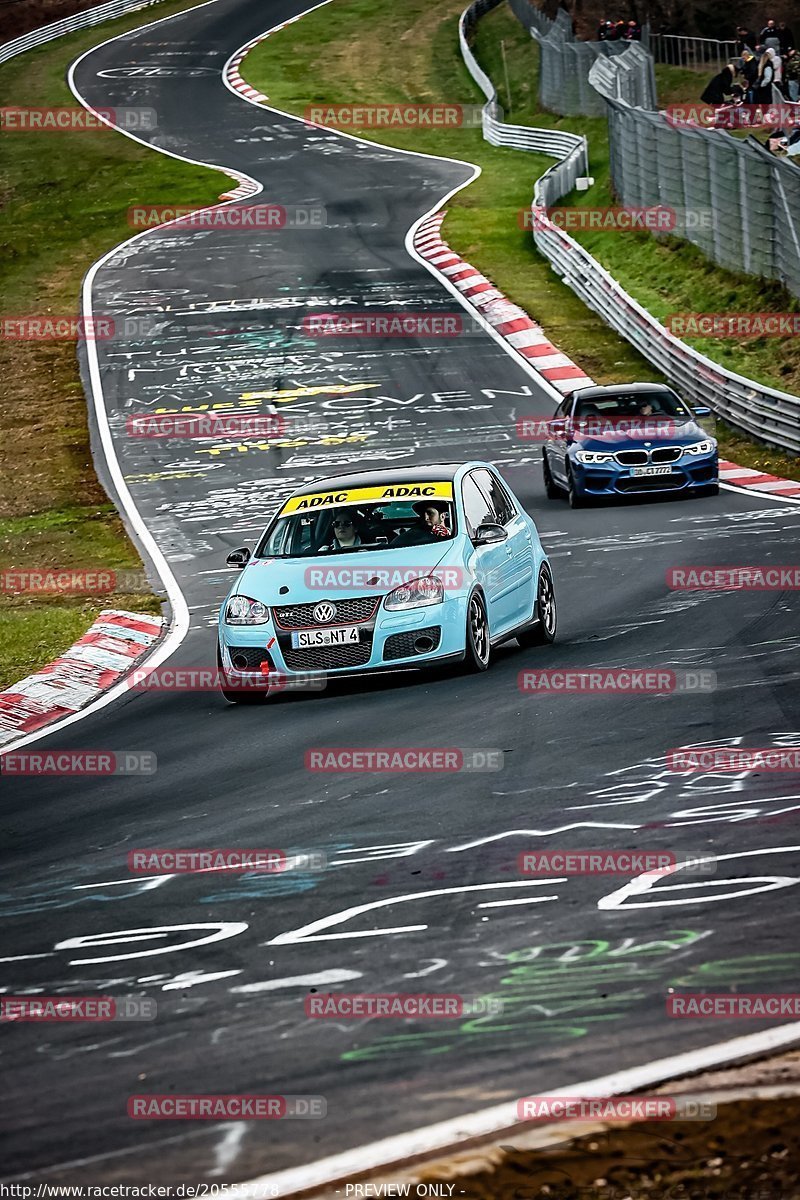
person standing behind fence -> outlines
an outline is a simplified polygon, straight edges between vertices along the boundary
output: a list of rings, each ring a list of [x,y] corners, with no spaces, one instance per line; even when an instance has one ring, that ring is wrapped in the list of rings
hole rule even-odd
[[[628,41],[640,41],[642,34],[641,27],[636,20],[631,19],[627,22],[627,26],[624,35],[624,39]]]
[[[758,78],[756,82],[756,104],[772,104],[772,86],[775,82],[775,67],[771,65],[775,57],[775,50],[771,48],[764,50],[758,66]]]
[[[742,56],[742,64],[740,69],[740,73],[745,83],[745,102],[749,104],[755,103],[755,98],[759,69],[758,61],[753,53],[749,51],[745,51]]]
[[[795,49],[789,49],[783,63],[784,69],[784,83],[789,100],[793,102],[800,100],[800,53]]]
[[[769,19],[760,34],[759,41],[767,48],[771,47],[777,51],[780,47],[780,40],[776,23],[773,19]]]
[[[737,56],[741,57],[745,50],[752,52],[756,44],[756,39],[754,34],[742,26],[736,28],[736,50]]]
[[[777,34],[780,44],[779,51],[781,56],[785,58],[789,51],[795,48],[795,42],[792,30],[787,26],[786,22],[779,22],[777,30]]]

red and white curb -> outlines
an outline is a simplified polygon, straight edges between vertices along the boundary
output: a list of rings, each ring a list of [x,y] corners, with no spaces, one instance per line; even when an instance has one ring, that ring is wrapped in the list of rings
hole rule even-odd
[[[229,201],[243,199],[260,191],[260,186],[253,180],[246,176],[237,173],[233,171],[227,171],[232,177],[240,180],[236,187],[220,195],[219,199],[222,201]]]
[[[0,750],[8,748],[9,744],[85,707],[128,673],[161,636],[164,623],[161,617],[105,609],[85,633],[65,654],[30,676],[0,692]]]
[[[800,497],[800,481],[788,480],[758,471],[754,469],[746,468],[725,460],[720,460],[719,467],[719,473],[720,481],[732,485],[772,495],[791,497]]]
[[[299,17],[295,16],[267,31],[240,48],[226,66],[225,77],[232,89],[252,101],[259,103],[265,101],[269,98],[249,85],[242,77],[239,70],[240,64],[250,51],[273,34],[278,32],[299,19]]]
[[[563,394],[584,386],[592,386],[595,382],[566,355],[551,343],[541,327],[523,310],[513,303],[473,266],[462,259],[441,239],[440,228],[447,210],[442,210],[421,221],[414,237],[414,247],[419,254],[452,284],[479,313],[531,366],[546,382]]]

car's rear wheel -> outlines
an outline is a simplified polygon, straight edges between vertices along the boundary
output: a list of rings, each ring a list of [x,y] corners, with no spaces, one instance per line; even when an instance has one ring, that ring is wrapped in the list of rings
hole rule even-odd
[[[220,689],[224,698],[231,704],[262,704],[269,694],[269,689],[257,690],[241,688],[226,688],[223,681],[227,681],[226,675],[219,646],[217,645],[217,664],[220,681]]]
[[[489,665],[491,650],[489,625],[484,598],[476,591],[470,598],[468,606],[465,639],[465,668],[471,672],[481,672],[486,670]]]
[[[544,563],[539,574],[537,589],[537,612],[538,620],[536,624],[517,634],[518,643],[524,648],[551,643],[555,640],[557,625],[557,610],[553,578],[548,566]]]
[[[544,484],[546,495],[549,499],[557,499],[563,497],[563,490],[554,482],[551,471],[547,454],[543,451],[543,472]]]

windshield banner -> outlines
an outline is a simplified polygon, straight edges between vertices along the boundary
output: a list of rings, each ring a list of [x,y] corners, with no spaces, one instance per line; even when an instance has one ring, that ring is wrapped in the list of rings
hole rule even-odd
[[[346,490],[327,491],[290,498],[281,510],[281,516],[295,513],[369,502],[373,503],[397,501],[416,501],[433,498],[453,500],[453,486],[451,481],[445,482],[402,483]]]

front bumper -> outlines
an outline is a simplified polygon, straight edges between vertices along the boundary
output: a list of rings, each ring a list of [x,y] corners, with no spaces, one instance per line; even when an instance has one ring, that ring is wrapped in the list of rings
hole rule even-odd
[[[575,457],[571,459],[572,472],[578,490],[587,496],[614,496],[677,492],[713,485],[718,482],[718,455],[716,451],[705,455],[683,455],[675,463],[665,464],[669,470],[658,474],[634,475],[632,467],[622,466],[615,462],[604,464],[581,464]]]
[[[292,630],[278,625],[271,609],[269,621],[257,626],[233,626],[219,619],[219,640],[223,668],[230,676],[242,671],[258,671],[263,661],[268,661],[277,673],[290,677],[323,673],[328,676],[359,674],[385,670],[420,668],[440,661],[460,658],[464,655],[466,619],[463,603],[455,598],[446,598],[440,603],[400,612],[384,611],[382,599],[371,619],[354,623],[359,630],[359,642],[341,646],[296,648],[292,646]],[[334,627],[348,622],[335,622]]]

